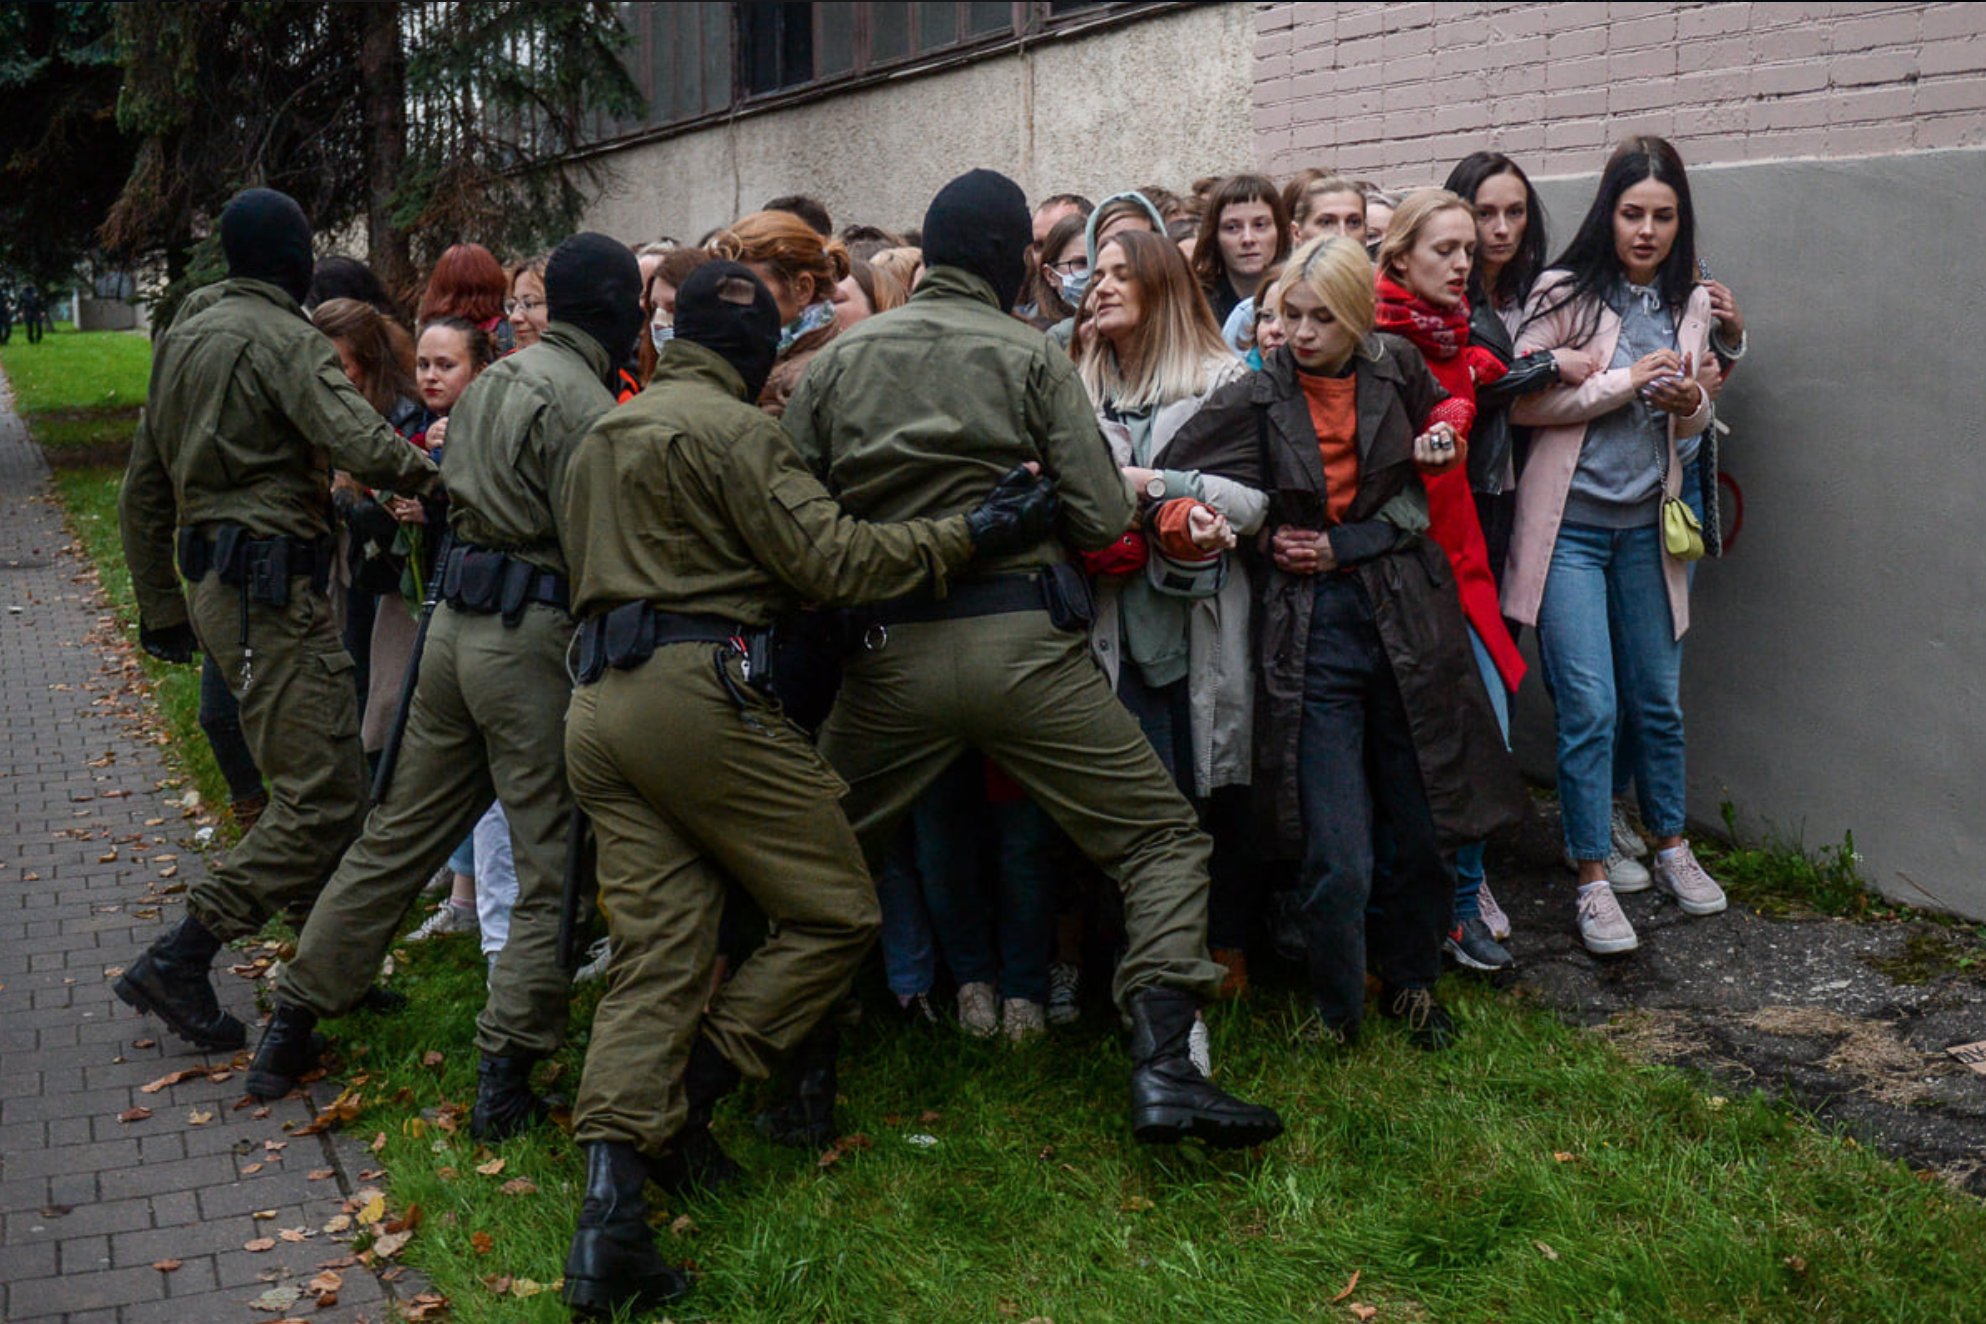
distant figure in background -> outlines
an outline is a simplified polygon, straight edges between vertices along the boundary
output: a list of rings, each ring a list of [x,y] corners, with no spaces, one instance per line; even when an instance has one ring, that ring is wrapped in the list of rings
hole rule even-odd
[[[42,338],[44,321],[48,319],[48,312],[44,298],[38,286],[30,284],[22,288],[20,299],[20,313],[25,324],[28,343],[37,345]]]

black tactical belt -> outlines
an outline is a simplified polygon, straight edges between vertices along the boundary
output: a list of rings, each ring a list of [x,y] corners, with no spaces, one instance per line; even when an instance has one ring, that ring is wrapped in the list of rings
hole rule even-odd
[[[441,569],[441,597],[452,609],[480,615],[502,615],[505,625],[514,627],[520,620],[525,606],[535,604],[569,610],[570,598],[567,578],[507,553],[460,543],[450,550]]]
[[[227,585],[255,588],[258,602],[279,597],[287,602],[287,580],[307,576],[320,592],[326,587],[336,550],[330,540],[307,540],[288,535],[259,536],[239,524],[223,523],[211,526],[211,533],[195,527],[180,530],[177,547],[180,571],[188,581],[196,583],[214,573]],[[283,581],[278,592],[275,580]]]
[[[945,598],[917,595],[882,603],[857,613],[864,624],[886,626],[1045,610],[1044,592],[1038,577],[1032,573],[999,575],[983,579],[953,582]]]
[[[678,643],[738,644],[741,653],[749,653],[749,640],[765,635],[764,627],[750,627],[715,616],[661,611],[646,602],[631,602],[586,619],[579,627],[579,658],[578,681],[582,686],[596,682],[608,669],[631,670],[648,661],[659,647]]]

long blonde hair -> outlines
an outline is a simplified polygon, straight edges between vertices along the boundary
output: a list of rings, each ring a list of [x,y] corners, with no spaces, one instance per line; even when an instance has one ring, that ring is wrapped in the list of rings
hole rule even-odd
[[[1285,300],[1292,289],[1300,285],[1310,290],[1340,324],[1355,336],[1358,353],[1370,355],[1371,336],[1376,320],[1375,269],[1362,244],[1343,236],[1322,235],[1305,242],[1291,256],[1269,297],[1279,318],[1285,316]]]
[[[1099,246],[1099,263],[1104,250],[1114,246],[1123,251],[1131,280],[1138,285],[1143,315],[1122,353],[1101,333],[1091,335],[1076,357],[1078,372],[1093,401],[1123,409],[1143,409],[1202,394],[1215,384],[1220,365],[1238,361],[1221,336],[1205,298],[1175,242],[1149,232],[1125,230]],[[1092,312],[1099,283],[1093,274],[1078,320]]]

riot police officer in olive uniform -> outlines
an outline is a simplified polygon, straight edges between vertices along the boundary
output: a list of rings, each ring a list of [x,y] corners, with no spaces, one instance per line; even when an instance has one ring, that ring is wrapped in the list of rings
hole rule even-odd
[[[276,191],[252,188],[228,203],[219,225],[230,274],[195,313],[177,320],[156,345],[147,402],[119,498],[123,544],[139,607],[141,646],[164,661],[191,663],[196,646],[219,664],[240,709],[244,737],[270,784],[270,805],[251,831],[191,889],[186,920],[132,963],[113,988],[122,1001],[162,1018],[174,1032],[205,1049],[228,1050],[246,1042],[242,1023],[219,1009],[207,969],[223,942],[256,931],[273,912],[308,907],[363,822],[366,790],[351,659],[341,646],[326,589],[333,553],[330,469],[347,469],[364,482],[414,494],[436,483],[434,464],[399,437],[346,378],[333,345],[299,310],[312,272],[312,230],[295,201]]]
[[[1020,468],[985,479],[963,515],[883,526],[847,518],[804,465],[780,425],[753,406],[776,355],[780,319],[773,297],[743,265],[716,261],[697,268],[679,291],[674,333],[646,392],[600,421],[580,445],[569,470],[562,527],[581,626],[580,673],[567,721],[566,760],[576,793],[599,838],[599,896],[613,938],[607,992],[597,1008],[573,1129],[588,1158],[587,1193],[565,1271],[565,1300],[586,1314],[661,1304],[687,1290],[687,1280],[657,1254],[645,1216],[642,1182],[714,1185],[735,1171],[708,1131],[712,1107],[745,1076],[765,1077],[844,991],[880,924],[874,888],[838,800],[842,786],[776,698],[788,655],[770,641],[767,628],[805,602],[833,607],[924,591],[941,595],[968,558],[1011,554],[1045,536],[1054,516],[1053,486]],[[755,899],[771,923],[771,936],[705,1004],[727,873]]]

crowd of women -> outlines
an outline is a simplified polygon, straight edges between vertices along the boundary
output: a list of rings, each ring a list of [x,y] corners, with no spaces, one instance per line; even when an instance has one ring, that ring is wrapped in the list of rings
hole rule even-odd
[[[1454,1029],[1430,993],[1444,960],[1487,973],[1512,967],[1509,923],[1485,879],[1484,840],[1524,799],[1507,751],[1510,703],[1528,674],[1517,640],[1530,628],[1555,712],[1569,920],[1594,954],[1626,953],[1639,941],[1615,894],[1658,887],[1689,915],[1716,914],[1726,901],[1685,840],[1684,737],[1679,682],[1693,560],[1717,547],[1714,401],[1747,342],[1740,306],[1700,260],[1689,182],[1673,146],[1648,136],[1620,144],[1570,239],[1554,250],[1536,192],[1518,163],[1496,152],[1472,153],[1437,187],[1395,192],[1314,169],[1279,184],[1250,173],[1087,198],[1058,193],[1037,205],[1028,280],[1013,313],[1065,348],[1142,516],[1111,548],[1077,554],[1094,593],[1091,651],[1214,840],[1208,944],[1231,997],[1248,993],[1251,955],[1272,947],[1304,968],[1323,1034],[1345,1044],[1357,1038],[1371,974],[1409,999],[1415,1041],[1440,1048]],[[1118,920],[1101,879],[996,764],[969,753],[917,802],[878,876],[885,981],[907,1016],[936,1021],[943,979],[965,1032],[1022,1041],[1078,1016],[1084,989],[1106,983]],[[405,329],[402,308],[359,261],[321,260],[306,308],[365,397],[412,444],[442,457],[451,406],[479,371],[547,331],[543,256],[510,263],[469,242],[442,254]],[[618,374],[623,402],[642,391],[672,333],[677,291],[700,264],[724,258],[750,267],[773,295],[784,331],[758,404],[780,417],[820,350],[854,325],[902,307],[924,278],[919,235],[854,224],[836,233],[820,203],[785,197],[698,240],[639,246],[646,332]],[[341,478],[341,597],[371,754],[389,741],[440,536],[437,500],[370,491]],[[449,892],[413,937],[474,931],[495,952],[516,887],[501,807],[494,807],[435,883]],[[244,819],[255,814],[261,785],[213,674],[201,712]]]

